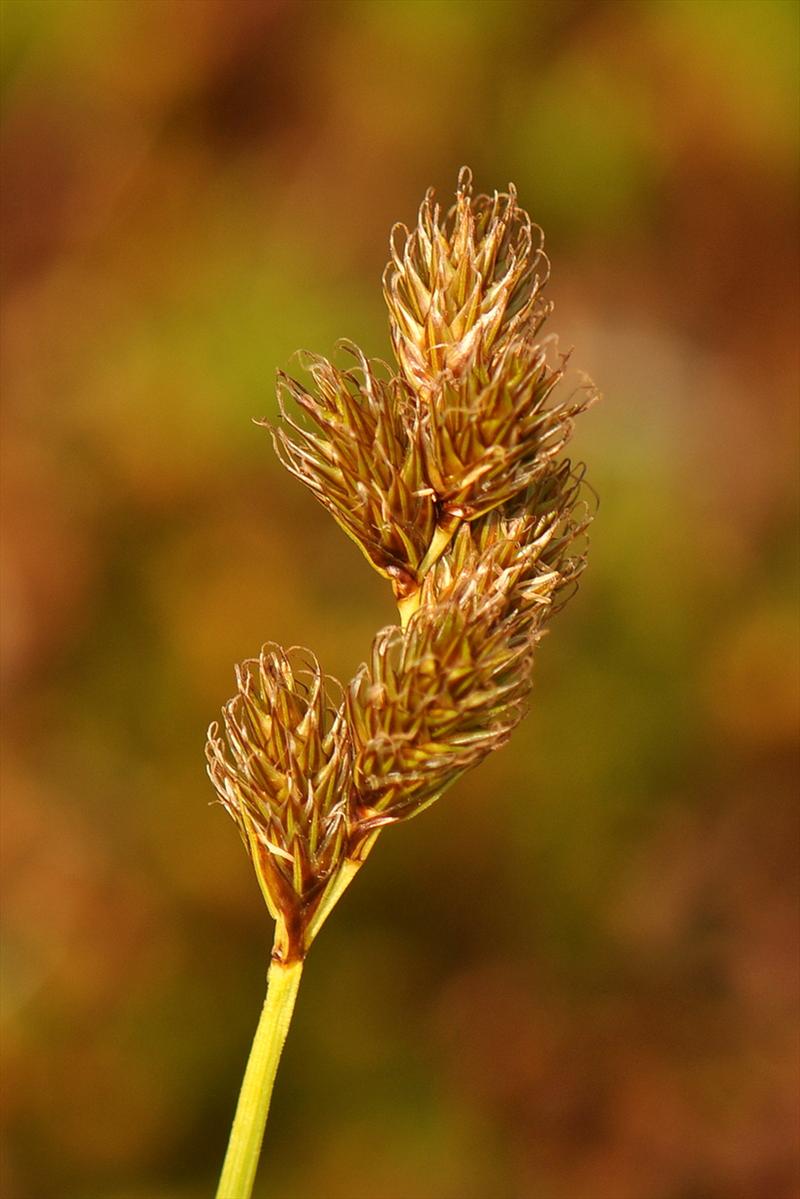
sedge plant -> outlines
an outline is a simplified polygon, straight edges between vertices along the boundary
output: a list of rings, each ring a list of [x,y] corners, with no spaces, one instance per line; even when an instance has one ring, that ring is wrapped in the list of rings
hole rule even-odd
[[[443,214],[430,191],[420,207],[416,228],[394,227],[383,284],[396,366],[369,360],[355,345],[342,343],[342,365],[306,354],[302,380],[278,373],[279,424],[269,428],[281,463],[313,493],[391,586],[399,622],[377,632],[366,662],[346,687],[324,673],[313,652],[270,643],[236,668],[236,692],[208,733],[207,754],[211,780],[223,806],[237,824],[275,928],[266,997],[241,1090],[216,1199],[250,1199],[275,1077],[308,951],[322,926],[385,830],[430,806],[463,774],[505,743],[526,710],[535,651],[549,621],[573,591],[585,562],[585,532],[590,518],[583,496],[583,470],[564,455],[575,419],[595,397],[586,380],[570,392],[561,386],[566,363],[553,337],[540,335],[551,306],[543,294],[549,271],[541,232],[517,203],[516,192],[473,195],[470,172],[461,171],[454,205]]]

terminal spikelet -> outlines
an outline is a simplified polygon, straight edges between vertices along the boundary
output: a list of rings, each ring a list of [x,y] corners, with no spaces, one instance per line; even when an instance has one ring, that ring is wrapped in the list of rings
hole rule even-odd
[[[549,272],[541,233],[518,203],[513,185],[506,194],[472,196],[472,175],[465,167],[460,174],[455,204],[443,218],[430,190],[420,208],[416,227],[411,231],[401,224],[394,228],[391,240],[391,258],[384,275],[384,292],[389,311],[392,342],[400,368],[421,399],[428,396],[444,372],[459,380],[477,363],[486,363],[490,355],[500,353],[519,336],[534,334],[550,309],[541,293]]]

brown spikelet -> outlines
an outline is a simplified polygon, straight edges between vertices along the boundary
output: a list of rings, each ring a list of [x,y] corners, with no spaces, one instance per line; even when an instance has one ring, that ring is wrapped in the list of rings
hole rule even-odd
[[[493,604],[494,619],[505,622],[508,637],[528,635],[562,607],[574,589],[585,564],[585,536],[591,517],[583,493],[583,466],[574,470],[568,459],[557,465],[534,487],[510,503],[467,525],[463,525],[451,544],[426,575],[421,594],[421,606],[451,604],[468,613],[477,605]]]
[[[534,333],[550,309],[541,294],[549,269],[542,247],[542,233],[518,205],[513,185],[506,194],[472,196],[471,174],[465,167],[460,174],[455,204],[443,219],[431,191],[421,204],[416,227],[411,232],[403,225],[396,226],[390,242],[391,258],[384,275],[384,292],[390,315],[391,337],[398,363],[413,389],[425,398],[444,372],[459,380],[478,362],[504,350],[515,338]]]
[[[354,778],[357,800],[356,817],[363,827],[375,827],[413,816],[429,805],[463,773],[505,742],[522,715],[530,685],[531,643],[525,638],[512,645],[485,605],[466,614],[453,604],[420,609],[405,630],[390,626],[376,635],[370,660],[355,677],[349,689],[348,708],[354,744]]]
[[[313,653],[298,648],[287,652],[275,644],[266,644],[258,659],[244,661],[236,670],[237,694],[224,705],[222,728],[212,723],[207,740],[208,773],[224,807],[236,822],[253,861],[270,911],[285,924],[287,941],[282,957],[303,956],[303,927],[326,882],[340,866],[344,856],[352,772],[350,739],[339,684],[323,674]]]
[[[432,393],[421,425],[427,475],[444,514],[470,520],[492,510],[533,485],[546,474],[570,438],[575,417],[591,402],[592,394],[587,388],[554,403],[547,403],[563,374],[563,363],[548,365],[546,347],[517,341],[486,364],[475,364],[469,374],[457,381],[445,375]]]
[[[392,581],[396,596],[400,599],[417,585],[417,570],[433,534],[436,518],[434,499],[425,478],[419,442],[418,419],[406,383],[367,359],[355,346],[343,343],[356,360],[356,367],[343,371],[320,356],[307,355],[305,360],[314,383],[311,390],[285,374],[279,373],[279,397],[282,425],[273,431],[275,446],[283,464],[311,490],[360,548],[373,566]],[[295,420],[287,406],[289,397],[315,426]]]

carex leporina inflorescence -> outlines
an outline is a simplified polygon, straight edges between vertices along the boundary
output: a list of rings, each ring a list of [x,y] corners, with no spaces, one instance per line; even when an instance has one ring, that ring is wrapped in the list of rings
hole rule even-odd
[[[238,825],[277,925],[275,956],[284,962],[303,957],[343,878],[362,862],[380,829],[416,814],[437,799],[458,777],[504,743],[521,718],[531,686],[533,654],[547,622],[571,594],[584,564],[588,509],[583,497],[583,470],[563,454],[576,418],[595,397],[590,384],[559,388],[567,364],[553,337],[540,335],[551,306],[543,294],[549,271],[540,231],[518,205],[515,191],[474,196],[469,171],[461,171],[454,206],[443,215],[431,192],[424,198],[414,230],[396,226],[383,282],[396,368],[368,359],[351,343],[342,343],[343,366],[306,354],[304,382],[279,373],[280,425],[271,429],[277,454],[289,471],[307,485],[392,586],[401,622],[377,632],[367,661],[346,688],[324,673],[312,652],[266,644],[258,657],[237,667],[237,694],[224,706],[222,727],[211,725],[207,749],[210,775],[222,803]]]

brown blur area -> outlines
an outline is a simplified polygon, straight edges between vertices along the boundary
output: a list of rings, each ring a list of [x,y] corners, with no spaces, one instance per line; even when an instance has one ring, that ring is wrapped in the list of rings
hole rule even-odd
[[[201,1199],[212,1194],[262,994],[272,930],[246,857],[204,774],[204,731],[233,687],[233,665],[269,640],[312,646],[330,672],[348,678],[393,612],[388,591],[325,512],[278,465],[267,436],[250,418],[275,415],[274,374],[300,346],[331,355],[340,336],[389,356],[380,278],[392,222],[411,219],[427,185],[452,194],[459,165],[471,164],[479,191],[514,183],[548,238],[555,330],[606,396],[580,423],[575,446],[600,497],[588,574],[539,651],[533,709],[512,742],[419,819],[387,833],[312,951],[277,1086],[256,1193],[259,1199],[796,1199],[798,1158],[797,483],[797,11],[790,0],[4,0],[2,69],[3,349],[3,1199]]]

